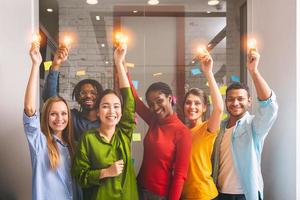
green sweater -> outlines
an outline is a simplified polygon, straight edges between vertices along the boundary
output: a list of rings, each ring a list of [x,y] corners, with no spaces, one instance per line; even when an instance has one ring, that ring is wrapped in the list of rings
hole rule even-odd
[[[82,186],[83,192],[83,199],[88,200],[137,200],[138,196],[136,183],[136,179],[131,158],[131,143],[133,130],[135,126],[134,119],[134,111],[135,113],[134,100],[130,88],[122,88],[121,92],[123,99],[123,103],[122,117],[116,128],[115,132],[109,143],[99,135],[98,129],[92,129],[84,133],[82,138],[78,145],[72,170],[72,174],[80,185]],[[99,179],[99,170],[107,168],[115,162],[115,161],[123,159],[124,163],[124,168],[122,173],[118,176]]]

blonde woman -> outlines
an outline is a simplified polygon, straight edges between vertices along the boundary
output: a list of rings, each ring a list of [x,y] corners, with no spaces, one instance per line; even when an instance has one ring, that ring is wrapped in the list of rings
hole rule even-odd
[[[41,121],[36,107],[36,101],[39,72],[39,67],[42,61],[42,58],[39,49],[39,43],[32,43],[30,54],[32,62],[32,66],[25,94],[24,105],[24,113],[23,117],[24,129],[29,145],[31,158],[32,170],[32,200],[77,199],[76,187],[71,177],[70,172],[71,163],[74,152],[73,139],[73,133],[69,108],[66,101],[62,98],[57,96],[49,98],[45,103],[43,107]]]

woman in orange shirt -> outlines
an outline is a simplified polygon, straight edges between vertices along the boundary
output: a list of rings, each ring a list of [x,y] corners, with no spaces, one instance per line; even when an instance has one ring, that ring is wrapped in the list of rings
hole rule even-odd
[[[223,101],[212,71],[213,61],[209,53],[205,49],[198,57],[201,64],[201,69],[208,81],[213,108],[212,112],[208,120],[205,121],[204,117],[208,107],[208,97],[202,90],[195,88],[190,89],[185,95],[184,100],[183,108],[185,116],[189,123],[188,123],[192,136],[192,149],[189,166],[187,178],[185,182],[182,195],[182,199],[205,200],[210,200],[216,198],[218,194],[218,192],[211,176],[212,172],[211,156],[213,149],[214,141],[215,141],[220,124],[223,111]]]

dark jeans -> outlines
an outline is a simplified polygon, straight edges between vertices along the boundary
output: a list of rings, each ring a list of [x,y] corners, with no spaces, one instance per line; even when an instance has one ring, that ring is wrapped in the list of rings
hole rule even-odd
[[[138,186],[139,200],[167,200],[167,197],[158,195],[148,190],[143,188],[139,185]]]
[[[219,193],[219,196],[215,199],[218,200],[246,200],[245,195],[243,194],[231,194]],[[260,194],[258,191],[258,200],[261,200]]]
[[[246,200],[245,195],[243,194],[230,194],[220,193],[217,199],[218,200]]]

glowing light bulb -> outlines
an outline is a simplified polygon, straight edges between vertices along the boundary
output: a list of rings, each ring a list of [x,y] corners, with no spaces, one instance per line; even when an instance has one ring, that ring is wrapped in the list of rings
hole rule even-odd
[[[256,40],[252,38],[253,39],[249,39],[248,42],[248,48],[251,49],[256,49],[257,48],[257,44]]]
[[[36,34],[33,34],[32,38],[32,42],[35,42],[40,43],[41,39],[41,36],[39,34],[35,33]]]
[[[72,42],[72,38],[69,36],[65,36],[63,40],[64,47],[65,45],[68,49],[70,47]]]
[[[206,48],[203,46],[201,46],[197,48],[197,52],[201,58],[202,57],[205,56],[208,52]]]
[[[128,36],[127,36],[120,32],[119,32],[115,34],[115,40],[116,46],[123,45],[125,44],[125,46],[128,42]]]

